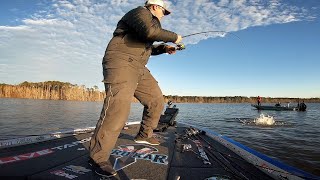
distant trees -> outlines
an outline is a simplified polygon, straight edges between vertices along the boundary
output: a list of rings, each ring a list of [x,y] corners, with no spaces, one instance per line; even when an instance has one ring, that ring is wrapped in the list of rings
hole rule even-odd
[[[168,95],[170,96],[164,96],[166,103],[169,99],[173,102],[180,103],[252,103],[256,104],[256,97],[235,96],[231,97],[232,96],[220,97],[212,97],[192,96],[174,96]],[[307,102],[312,103],[320,102],[320,98],[305,98],[301,99],[297,98],[281,98],[263,97],[262,99],[262,103],[275,103],[279,102],[286,103],[292,102],[290,103],[296,103],[299,101],[303,101]]]
[[[100,92],[97,86],[94,86],[94,88],[86,88],[84,85],[80,86],[69,83],[68,82],[50,81],[34,83],[25,81],[25,82],[21,83],[18,85],[0,84],[0,97],[5,98],[3,97],[10,98],[20,98],[39,99],[62,100],[69,100],[92,101],[102,101],[104,98],[104,92]]]
[[[93,86],[92,88],[88,88],[83,85],[75,85],[68,82],[51,81],[41,82],[34,83],[25,81],[17,85],[4,84],[0,84],[0,98],[21,98],[38,99],[61,100],[67,100],[90,101],[103,101],[105,97],[105,92],[100,92],[98,86]],[[165,103],[170,100],[175,103],[256,103],[256,97],[233,96],[219,97],[188,96],[167,95],[169,96],[164,96]],[[286,103],[290,102],[293,103],[304,101],[308,103],[313,102],[320,102],[320,98],[307,98],[302,99],[294,98],[279,98],[263,97],[262,103],[275,103],[279,102]],[[133,96],[132,98],[132,102],[138,102]]]

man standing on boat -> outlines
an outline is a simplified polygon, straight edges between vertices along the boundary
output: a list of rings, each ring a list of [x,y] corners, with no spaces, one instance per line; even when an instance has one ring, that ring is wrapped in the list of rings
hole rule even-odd
[[[175,47],[166,44],[152,45],[156,41],[171,42],[177,44],[182,40],[182,36],[167,30],[161,28],[160,20],[166,15],[170,14],[162,0],[147,0],[144,7],[138,7],[125,14],[119,22],[107,47],[102,63],[106,96],[100,117],[97,123],[95,131],[90,142],[90,158],[89,163],[97,174],[106,177],[116,176],[116,171],[107,162],[114,147],[119,135],[127,120],[129,115],[132,97],[136,97],[144,107],[143,115],[140,129],[137,135],[134,139],[136,143],[144,143],[154,145],[160,145],[159,141],[152,136],[154,130],[157,126],[161,113],[164,107],[164,102],[163,95],[156,80],[145,66],[147,63],[150,55],[156,55],[164,53],[174,54],[176,51]]]
[[[261,101],[262,99],[259,95],[257,98],[257,103],[259,107],[261,105]]]

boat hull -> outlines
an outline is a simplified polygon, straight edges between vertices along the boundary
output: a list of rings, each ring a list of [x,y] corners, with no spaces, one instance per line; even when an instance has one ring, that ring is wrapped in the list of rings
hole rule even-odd
[[[278,106],[271,106],[263,105],[265,106],[259,105],[252,105],[254,104],[250,105],[258,110],[265,110],[280,111],[299,111],[299,109],[295,107]]]

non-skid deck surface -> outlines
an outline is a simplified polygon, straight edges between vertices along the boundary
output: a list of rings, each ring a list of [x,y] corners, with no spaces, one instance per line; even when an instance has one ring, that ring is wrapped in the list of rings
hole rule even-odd
[[[139,125],[130,125],[128,129],[123,130],[112,153],[110,160],[114,167],[118,171],[118,175],[112,179],[148,179],[152,180],[177,179],[185,180],[194,179],[199,179],[203,180],[207,178],[219,177],[231,179],[269,179],[271,178],[221,145],[204,135],[193,137],[189,139],[176,140],[184,131],[185,127],[171,127],[164,132],[154,134],[162,143],[158,146],[154,146],[138,144],[134,143],[133,139],[139,129]],[[102,178],[94,173],[87,162],[88,160],[88,147],[91,134],[87,133],[45,142],[0,150],[0,179],[100,179]],[[191,147],[191,148],[181,153],[183,145]],[[204,160],[204,156],[208,156],[210,164]],[[201,146],[195,146],[198,139]]]

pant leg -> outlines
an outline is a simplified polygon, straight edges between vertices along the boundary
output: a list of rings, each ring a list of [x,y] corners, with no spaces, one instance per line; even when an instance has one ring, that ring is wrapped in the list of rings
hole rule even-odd
[[[100,117],[97,123],[95,131],[90,142],[90,155],[93,160],[98,163],[106,161],[109,159],[111,152],[114,147],[120,133],[127,120],[129,115],[132,98],[137,85],[138,76],[137,75],[133,68],[125,67],[118,68],[112,68],[104,70],[105,78],[105,85],[106,95]]]
[[[139,134],[144,137],[151,137],[153,133],[153,130],[157,127],[158,123],[159,120],[164,107],[164,100],[163,95],[157,81],[155,79],[147,68],[144,68],[142,77],[141,78],[138,83],[138,85],[134,95],[140,102],[144,107],[141,125],[140,129]]]

